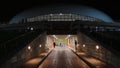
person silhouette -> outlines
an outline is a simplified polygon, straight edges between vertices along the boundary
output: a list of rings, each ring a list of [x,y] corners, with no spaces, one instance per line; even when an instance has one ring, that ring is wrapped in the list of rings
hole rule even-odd
[[[75,49],[77,52],[77,40],[75,40]]]
[[[54,41],[53,44],[54,49],[56,45]]]

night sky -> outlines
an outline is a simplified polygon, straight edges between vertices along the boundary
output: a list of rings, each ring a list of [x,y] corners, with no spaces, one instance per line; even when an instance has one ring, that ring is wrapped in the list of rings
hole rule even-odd
[[[36,0],[22,0],[24,1],[20,0],[12,1],[13,0],[8,1],[6,0],[2,0],[4,1],[0,1],[0,21],[3,22],[7,22],[14,16],[21,12],[34,7],[40,6],[40,7],[44,6],[48,6],[49,5],[62,3],[63,4],[71,4],[80,5],[84,5],[92,7],[102,11],[110,16],[113,20],[117,21],[120,20],[120,15],[119,11],[120,12],[119,8],[120,4],[120,2],[113,0],[114,1],[106,0],[38,0],[40,1]]]

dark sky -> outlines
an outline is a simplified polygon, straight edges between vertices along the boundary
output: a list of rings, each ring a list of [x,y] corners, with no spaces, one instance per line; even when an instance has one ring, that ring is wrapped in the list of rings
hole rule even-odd
[[[119,5],[120,7],[120,2],[118,2],[118,0],[117,1],[115,0],[110,1],[112,0],[18,0],[14,1],[10,0],[9,1],[5,0],[2,1],[2,0],[0,2],[0,21],[3,22],[7,22],[14,16],[19,13],[23,11],[34,7],[41,6],[41,7],[43,6],[57,4],[61,3],[64,4],[69,4],[84,5],[89,6],[100,10],[107,14],[116,21],[120,19],[120,10]]]

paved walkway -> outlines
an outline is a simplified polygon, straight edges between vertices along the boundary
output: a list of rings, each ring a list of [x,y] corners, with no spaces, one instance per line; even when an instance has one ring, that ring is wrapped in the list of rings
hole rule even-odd
[[[80,59],[79,58],[77,55],[72,52],[69,48],[65,47],[56,47],[46,59],[38,68],[90,68],[87,64]]]
[[[53,49],[53,50],[43,62],[38,68],[90,68],[87,64],[76,55],[68,48],[66,47],[60,47],[58,46]],[[86,61],[88,62],[96,68],[115,68],[111,65],[109,65],[97,59],[90,56],[88,56],[84,53],[80,52],[78,52],[76,53]],[[36,68],[39,63],[43,58],[44,57],[49,53],[43,53],[38,57],[34,58],[27,61],[26,61],[22,67],[23,68]]]

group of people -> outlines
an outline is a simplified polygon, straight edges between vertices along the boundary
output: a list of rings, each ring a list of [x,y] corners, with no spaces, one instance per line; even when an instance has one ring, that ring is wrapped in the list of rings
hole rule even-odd
[[[65,47],[65,43],[59,43],[60,48],[61,47]]]
[[[53,47],[55,48],[55,46],[65,47],[66,46],[65,43],[61,43],[61,42],[58,44],[57,45],[54,41],[53,43]]]

